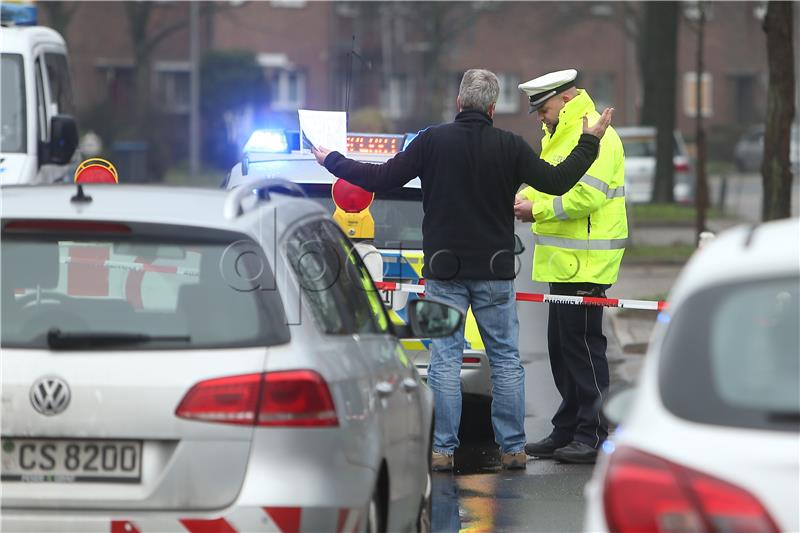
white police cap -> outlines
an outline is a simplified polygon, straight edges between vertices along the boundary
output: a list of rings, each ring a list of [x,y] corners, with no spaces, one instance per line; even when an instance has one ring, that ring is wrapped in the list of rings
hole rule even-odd
[[[549,73],[526,82],[519,85],[519,89],[529,97],[530,107],[529,113],[532,113],[540,108],[546,100],[570,88],[575,86],[575,80],[577,76],[577,70],[573,69],[569,69]]]

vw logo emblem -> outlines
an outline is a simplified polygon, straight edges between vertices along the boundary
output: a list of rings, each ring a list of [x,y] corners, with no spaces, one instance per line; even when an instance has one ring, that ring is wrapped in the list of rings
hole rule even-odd
[[[71,396],[69,388],[65,381],[57,377],[50,377],[41,378],[34,383],[30,392],[30,400],[35,410],[40,413],[47,416],[52,416],[63,412],[67,407],[70,401]]]

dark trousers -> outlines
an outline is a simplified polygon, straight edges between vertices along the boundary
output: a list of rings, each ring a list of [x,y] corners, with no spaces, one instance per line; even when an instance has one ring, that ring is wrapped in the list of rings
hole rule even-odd
[[[552,437],[557,441],[568,442],[574,439],[597,449],[607,436],[608,430],[600,416],[600,403],[606,396],[609,385],[609,372],[606,354],[607,340],[602,331],[603,307],[566,304],[550,304],[548,326],[548,345],[550,362],[555,384],[563,400],[552,420],[554,427]],[[607,286],[587,283],[551,283],[551,294],[604,297]]]

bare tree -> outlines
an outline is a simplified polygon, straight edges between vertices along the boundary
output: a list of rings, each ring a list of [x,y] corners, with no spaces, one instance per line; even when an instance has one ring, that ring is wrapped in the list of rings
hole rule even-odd
[[[55,30],[60,34],[66,38],[66,33],[74,15],[81,5],[77,2],[49,1],[39,2],[36,4],[42,11],[47,22],[47,25]]]
[[[665,2],[649,2],[644,5],[644,24],[640,36],[639,56],[644,90],[643,106],[641,116],[641,124],[655,127],[657,131],[657,147],[656,170],[652,201],[657,202],[673,202],[674,172],[673,162],[676,97],[678,5],[674,0]]]
[[[152,175],[159,176],[163,170],[166,154],[161,152],[164,143],[159,141],[160,129],[156,123],[156,115],[152,101],[152,66],[153,56],[158,47],[169,37],[180,31],[188,28],[190,6],[188,2],[166,2],[139,1],[124,3],[127,16],[129,36],[133,53],[133,73],[134,95],[133,115],[130,117],[129,134],[135,138],[149,141],[150,148],[148,160],[149,169]],[[232,5],[219,5],[215,3],[204,3],[200,16],[207,19],[216,13],[236,7]]]
[[[767,37],[767,51],[769,74],[766,126],[764,142],[764,155],[761,169],[763,182],[762,220],[768,220],[789,217],[791,212],[791,194],[792,178],[789,152],[791,126],[795,112],[795,83],[793,41],[793,6],[791,2],[775,1],[768,3],[767,11],[762,25]]]
[[[382,86],[386,89],[392,76],[398,73],[415,73],[414,79],[419,80],[420,85],[416,92],[424,96],[412,110],[408,122],[418,125],[441,121],[446,110],[446,99],[454,74],[448,66],[458,43],[476,22],[480,13],[501,8],[502,2],[427,2],[386,2],[374,3],[352,2],[352,11],[357,14],[353,25],[367,33],[372,32],[372,36],[358,36],[359,43],[372,43],[382,51],[366,50],[365,55],[375,60],[375,74],[380,73]],[[402,54],[386,52],[401,50]]]

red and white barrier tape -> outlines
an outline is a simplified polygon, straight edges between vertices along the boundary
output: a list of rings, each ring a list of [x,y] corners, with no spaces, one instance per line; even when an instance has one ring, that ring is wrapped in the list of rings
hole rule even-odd
[[[667,307],[667,303],[663,301],[656,301],[576,296],[530,293],[516,293],[516,301],[522,301],[578,305],[587,305],[609,307],[660,311]],[[131,271],[170,273],[179,275],[197,277],[199,273],[198,269],[172,266],[165,266],[143,263],[107,260],[101,262],[96,260],[71,257],[60,260],[64,264],[80,264],[112,269],[121,269]],[[424,294],[426,287],[422,284],[410,284],[391,282],[375,282],[376,287],[381,290],[404,292],[419,294]]]
[[[667,307],[667,303],[663,301],[655,301],[575,296],[529,293],[516,293],[516,301],[522,301],[579,305],[584,305],[660,311]],[[419,285],[390,282],[375,282],[376,287],[381,290],[408,292],[422,295],[425,291],[424,285]]]

